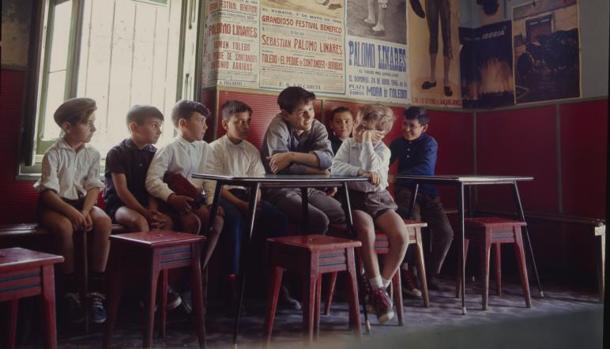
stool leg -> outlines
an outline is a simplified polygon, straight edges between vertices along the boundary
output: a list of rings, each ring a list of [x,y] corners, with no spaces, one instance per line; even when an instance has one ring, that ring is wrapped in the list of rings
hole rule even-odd
[[[143,348],[151,348],[153,340],[154,316],[154,309],[156,301],[156,297],[158,282],[159,275],[158,266],[158,258],[157,252],[153,252],[152,259],[150,263],[150,268],[148,278],[148,298],[146,302],[146,306],[145,310],[146,316],[145,329],[143,341]]]
[[[204,287],[202,277],[202,271],[200,262],[201,258],[199,252],[201,251],[199,243],[192,245],[193,257],[191,263],[191,283],[192,293],[193,309],[195,317],[195,324],[199,342],[200,348],[206,348],[206,343],[205,312],[204,306]]]
[[[517,226],[513,228],[515,239],[514,249],[517,260],[520,273],[520,277],[523,291],[525,299],[526,305],[529,309],[531,306],[531,300],[529,283],[526,265],[524,250],[523,242],[521,234],[521,228]]]
[[[78,253],[76,260],[80,266],[79,270],[80,286],[79,294],[81,301],[84,306],[84,311],[85,319],[84,324],[86,333],[89,333],[89,309],[87,299],[88,293],[88,246],[87,237],[88,233],[82,230],[80,230],[75,232],[74,236],[76,249],[75,249]]]
[[[165,338],[166,334],[167,305],[168,280],[168,271],[169,270],[165,269],[161,271],[160,292],[160,309],[158,309],[159,313],[159,329],[161,338]]]
[[[319,339],[320,325],[320,311],[321,299],[322,279],[322,275],[324,274],[319,274],[317,278],[316,284],[315,305],[314,310],[315,314],[314,325],[315,335],[315,339],[318,340]]]
[[[355,263],[354,248],[347,249],[347,257],[346,261],[347,265],[348,299],[349,304],[350,324],[355,327],[355,330],[358,337],[362,336],[361,335],[360,309],[358,294],[358,285],[356,268]]]
[[[332,304],[332,300],[334,296],[335,286],[336,288],[336,282],[338,274],[337,272],[332,272],[334,273],[330,273],[328,290],[327,291],[326,298],[326,302],[324,314],[326,315],[330,315],[331,306]]]
[[[459,265],[457,271],[456,286],[456,290],[455,297],[458,298],[462,295],[460,293],[461,287],[461,281],[462,283],[461,276]],[[466,264],[469,247],[469,243],[470,243],[469,239],[464,239],[464,264]]]
[[[309,343],[313,342],[315,314],[314,310],[315,304],[315,291],[318,275],[318,262],[319,254],[314,252],[310,256],[310,264],[303,276],[303,326],[307,334],[307,339]]]
[[[481,244],[481,254],[482,258],[481,265],[481,278],[483,282],[482,299],[482,306],[483,310],[488,310],[489,279],[490,261],[491,246],[490,233],[486,233],[485,239],[483,244]]]
[[[113,329],[116,321],[121,295],[121,267],[118,265],[120,258],[116,257],[119,255],[119,250],[115,248],[113,251],[111,248],[111,252],[107,270],[108,275],[107,288],[107,320],[105,324],[105,331],[103,341],[103,348],[106,349],[110,347],[110,341]]]
[[[18,315],[19,299],[14,299],[7,303],[9,311],[8,316],[9,314],[8,321],[8,335],[6,336],[6,340],[4,344],[7,349],[14,349],[16,345],[16,336]]]
[[[598,280],[599,302],[603,304],[605,292],[605,252],[606,238],[605,227],[600,236],[600,256],[598,275]]]
[[[417,266],[418,276],[420,281],[423,294],[424,307],[429,307],[429,292],[427,282],[427,277],[423,249],[423,244],[420,231],[418,227],[418,231],[416,233],[416,256],[418,265]]]
[[[272,268],[272,274],[270,280],[270,284],[268,290],[268,296],[267,311],[265,323],[265,336],[266,344],[270,344],[275,315],[277,307],[279,292],[281,285],[283,274],[283,269],[277,265]]]
[[[401,286],[401,270],[397,270],[392,279],[392,287],[394,291],[393,299],[396,309],[397,313],[397,317],[399,326],[404,326],[404,313],[403,300]]]
[[[502,294],[502,286],[501,265],[501,244],[499,243],[494,243],[495,261],[496,286],[497,288],[496,292],[497,296],[501,296]]]
[[[43,312],[45,339],[46,349],[55,349],[57,346],[56,313],[54,272],[53,265],[47,265],[42,268],[42,290]]]

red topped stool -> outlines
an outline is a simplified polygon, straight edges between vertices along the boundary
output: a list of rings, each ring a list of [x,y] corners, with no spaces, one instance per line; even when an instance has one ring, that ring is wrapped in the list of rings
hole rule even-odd
[[[65,261],[62,256],[38,252],[18,247],[12,248],[0,249],[0,302],[9,301],[9,328],[5,340],[5,347],[11,349],[15,347],[19,299],[32,296],[41,295],[45,337],[45,348],[57,348],[56,313],[53,265]]]
[[[417,270],[422,286],[423,299],[425,308],[429,306],[429,295],[425,267],[423,249],[423,243],[421,233],[422,228],[427,227],[427,223],[413,220],[403,220],[408,231],[409,242],[416,245]],[[402,290],[401,291],[402,283],[400,270],[398,270],[392,279],[392,290],[393,302],[397,311],[397,318],[400,326],[404,326],[404,318]],[[376,232],[375,247],[375,251],[377,255],[381,255],[389,253],[389,241],[386,235],[380,232]],[[330,280],[328,291],[326,298],[325,314],[329,316],[336,282],[337,274],[333,273]],[[338,227],[333,227],[336,231]]]
[[[326,273],[347,272],[348,278],[348,297],[350,316],[350,324],[355,326],[356,335],[360,336],[361,332],[359,313],[358,291],[354,249],[361,246],[361,242],[342,238],[322,235],[304,235],[273,238],[267,239],[269,258],[272,273],[270,281],[265,329],[266,343],[270,342],[284,269],[299,272],[303,279],[303,324],[310,342],[314,340],[314,330],[317,338],[319,334],[320,304],[322,275]]]
[[[521,227],[526,226],[526,222],[513,220],[499,217],[472,217],[470,218],[465,218],[465,263],[469,246],[471,242],[479,244],[481,251],[481,279],[483,280],[482,295],[482,307],[485,311],[488,307],[489,279],[491,246],[494,245],[495,251],[497,294],[501,296],[501,244],[513,244],[514,250],[518,265],[525,302],[527,307],[531,307],[531,298],[522,237]],[[458,287],[456,294],[459,294],[461,280],[458,275],[457,283]]]
[[[165,337],[168,279],[168,271],[175,268],[190,267],[193,307],[200,347],[205,348],[205,332],[201,256],[202,241],[206,240],[204,236],[170,231],[154,231],[148,232],[129,233],[111,236],[111,247],[108,268],[109,279],[108,306],[108,319],[106,324],[103,347],[108,348],[110,344],[111,333],[115,323],[119,305],[121,284],[124,277],[132,277],[143,272],[147,273],[147,290],[148,296],[145,309],[146,314],[143,347],[150,348],[152,343],[155,307],[159,274],[161,274],[160,307],[160,331],[161,337]]]

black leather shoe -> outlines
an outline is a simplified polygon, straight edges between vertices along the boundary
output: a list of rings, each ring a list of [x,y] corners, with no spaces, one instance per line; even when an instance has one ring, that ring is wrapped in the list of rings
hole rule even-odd
[[[422,89],[426,90],[432,88],[436,86],[436,81],[433,82],[429,81],[424,81],[424,83],[422,85]]]

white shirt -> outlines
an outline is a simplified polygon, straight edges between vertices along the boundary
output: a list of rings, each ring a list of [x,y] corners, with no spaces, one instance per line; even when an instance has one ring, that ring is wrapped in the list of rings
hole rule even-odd
[[[100,179],[100,153],[92,147],[86,144],[81,147],[78,151],[73,149],[62,137],[47,150],[43,158],[42,165],[41,177],[34,185],[35,191],[40,192],[47,190],[53,190],[61,197],[66,199],[75,200],[85,196],[90,189],[98,188],[103,189],[104,185]]]
[[[190,142],[179,135],[168,145],[158,150],[152,160],[148,170],[145,185],[148,192],[152,195],[166,202],[168,198],[173,192],[163,180],[164,174],[168,171],[179,173],[189,180],[198,188],[203,189],[202,180],[192,178],[192,173],[197,173],[204,172],[204,168],[209,152],[209,144],[204,141],[198,141]]]
[[[388,186],[389,161],[391,156],[391,150],[382,142],[373,145],[372,142],[358,143],[352,137],[343,142],[333,160],[331,170],[331,174],[357,176],[359,170],[373,172],[377,172],[380,177],[380,184],[376,187],[369,182],[355,183],[349,183],[349,188],[355,190],[364,192],[379,191],[386,189]]]
[[[248,141],[244,140],[235,145],[226,135],[210,143],[210,154],[205,168],[207,173],[213,174],[237,176],[265,176],[265,171],[258,149]],[[215,183],[212,183],[209,190],[206,183],[205,187],[209,194],[213,197]],[[239,186],[223,186],[226,188],[244,188]]]

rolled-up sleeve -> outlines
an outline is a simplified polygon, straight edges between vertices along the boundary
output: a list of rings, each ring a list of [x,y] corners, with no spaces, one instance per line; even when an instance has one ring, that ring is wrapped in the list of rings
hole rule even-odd
[[[172,156],[171,151],[167,146],[157,151],[149,167],[146,178],[145,185],[146,189],[151,195],[164,201],[166,201],[170,195],[174,193],[163,180],[163,177],[168,168]]]
[[[89,165],[89,170],[83,182],[83,188],[87,191],[97,188],[102,189],[104,188],[104,184],[100,178],[100,159],[101,157],[99,152],[95,150],[96,151],[92,151],[91,158],[91,162]]]
[[[333,153],[331,143],[328,136],[325,126],[318,122],[315,122],[312,129],[312,149],[310,152],[316,155],[319,161],[319,169],[324,170],[328,169],[332,166],[333,158]]]
[[[53,151],[48,151],[43,157],[42,161],[41,178],[34,185],[34,187],[37,192],[41,192],[47,190],[52,190],[59,194],[60,189],[60,185],[57,171],[58,167],[58,154]]]

